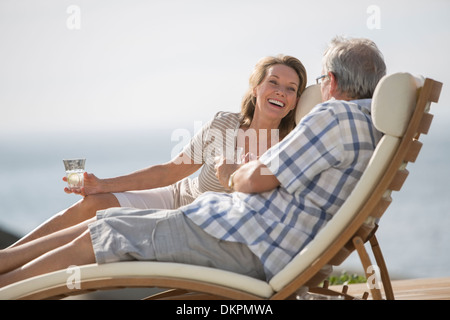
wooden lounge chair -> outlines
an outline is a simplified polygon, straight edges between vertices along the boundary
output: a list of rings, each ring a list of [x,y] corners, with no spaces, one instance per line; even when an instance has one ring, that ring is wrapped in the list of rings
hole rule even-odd
[[[341,295],[348,299],[352,298],[344,292],[340,293],[322,287],[314,289],[329,273],[333,265],[339,265],[356,249],[360,257],[367,278],[371,280],[374,276],[371,261],[363,244],[370,242],[379,270],[384,290],[384,297],[388,299],[394,298],[387,270],[376,237],[377,223],[391,202],[391,191],[399,191],[408,174],[406,167],[407,162],[414,162],[423,144],[419,140],[421,134],[426,134],[431,124],[432,115],[428,113],[431,102],[438,102],[442,84],[430,79],[418,79],[407,73],[396,73],[383,78],[378,85],[373,97],[372,114],[376,127],[385,134],[377,147],[366,170],[352,193],[340,209],[312,241],[277,274],[268,282],[218,269],[174,263],[150,262],[123,262],[100,265],[94,264],[81,266],[77,269],[80,283],[71,283],[72,275],[70,270],[62,270],[27,279],[0,289],[0,299],[40,299],[62,297],[94,290],[128,287],[154,287],[171,289],[151,298],[173,298],[186,299],[190,298],[273,299],[290,299],[295,298],[299,289],[308,287],[310,291],[330,295]],[[301,98],[298,119],[320,100],[320,96],[317,86],[310,86]],[[384,298],[377,282],[371,282],[370,291],[373,299]]]

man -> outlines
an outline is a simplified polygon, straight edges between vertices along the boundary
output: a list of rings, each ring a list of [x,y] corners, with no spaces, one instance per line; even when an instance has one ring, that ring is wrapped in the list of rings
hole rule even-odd
[[[190,207],[183,209],[187,216],[207,232],[223,240],[245,243],[262,262],[268,279],[281,270],[317,233],[333,216],[351,192],[366,166],[382,134],[373,127],[370,115],[371,98],[378,81],[387,73],[383,57],[373,42],[366,39],[349,39],[335,38],[323,56],[323,71],[317,82],[321,84],[323,103],[316,106],[280,144],[267,152],[257,161],[250,162],[232,174],[228,168],[218,168],[219,178],[224,185],[228,181],[235,191],[241,191],[228,196],[213,194],[203,197]],[[267,175],[267,168],[273,174]]]
[[[217,175],[222,184],[236,192],[230,194],[209,192],[202,195],[193,203],[178,210],[143,210],[119,208],[99,212],[96,221],[90,221],[16,247],[0,251],[0,287],[31,276],[76,265],[138,259],[187,263],[215,267],[269,280],[314,238],[318,232],[333,216],[351,192],[366,166],[381,135],[374,127],[370,115],[370,99],[377,84],[386,71],[384,60],[376,45],[371,40],[335,38],[325,52],[322,63],[322,75],[316,79],[321,85],[323,102],[315,107],[288,136],[258,159],[242,165],[229,164],[223,159],[217,163]]]

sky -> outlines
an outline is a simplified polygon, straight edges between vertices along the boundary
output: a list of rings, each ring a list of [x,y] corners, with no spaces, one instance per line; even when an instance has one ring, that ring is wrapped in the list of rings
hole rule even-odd
[[[0,135],[16,135],[40,132],[102,131],[155,130],[162,127],[176,128],[193,126],[194,121],[208,121],[218,110],[238,111],[253,67],[260,58],[281,53],[295,56],[302,61],[308,71],[308,84],[312,84],[321,71],[321,56],[329,41],[335,36],[366,37],[375,41],[384,55],[389,73],[406,72],[423,75],[445,83],[435,114],[439,115],[438,127],[447,128],[450,123],[449,95],[445,86],[450,83],[449,63],[450,35],[450,1],[442,0],[416,1],[365,1],[233,0],[221,1],[191,0],[187,1],[89,0],[0,0]]]

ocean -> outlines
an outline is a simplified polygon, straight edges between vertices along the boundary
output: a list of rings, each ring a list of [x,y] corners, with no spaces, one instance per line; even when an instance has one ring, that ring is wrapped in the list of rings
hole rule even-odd
[[[62,158],[86,157],[86,170],[102,178],[112,177],[128,173],[151,165],[168,161],[179,143],[172,140],[171,130],[120,131],[112,132],[103,131],[78,134],[61,132],[55,133],[40,133],[0,136],[0,202],[0,227],[22,236],[26,234],[54,214],[78,201],[82,197],[64,193],[65,182],[62,181],[64,170]],[[423,136],[424,146],[416,163],[407,165],[411,173],[401,191],[392,195],[393,202],[381,220],[377,236],[392,278],[413,278],[450,276],[450,205],[450,195],[448,191],[450,172],[447,162],[450,151],[443,147],[449,145],[449,136],[443,125],[441,130],[431,130],[429,135]],[[355,253],[339,269],[364,273]]]

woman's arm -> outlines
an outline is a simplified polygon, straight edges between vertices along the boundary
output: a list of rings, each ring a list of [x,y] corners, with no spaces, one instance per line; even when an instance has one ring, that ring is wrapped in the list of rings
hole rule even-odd
[[[170,185],[192,174],[200,168],[203,164],[196,164],[182,153],[169,162],[148,167],[129,174],[113,178],[103,179],[99,179],[93,174],[84,173],[84,186],[79,194],[84,196],[89,194],[104,193],[120,192],[132,190],[142,190],[166,186]],[[70,192],[66,187],[65,191]]]

